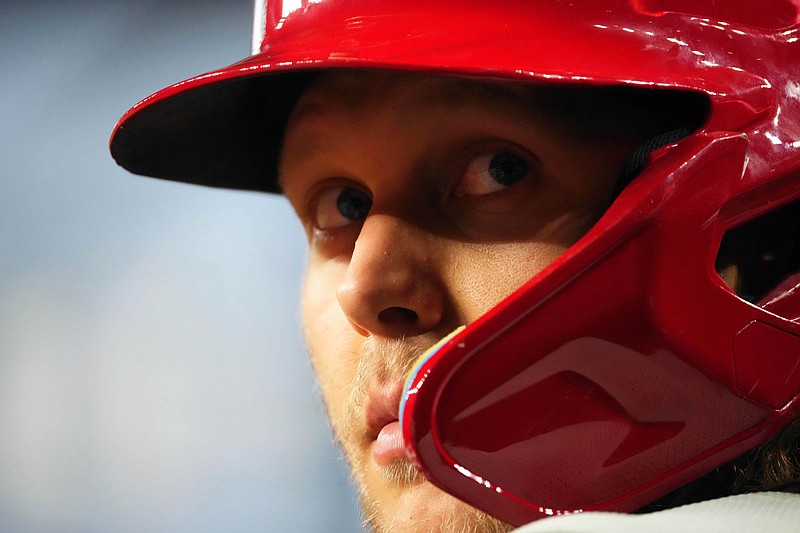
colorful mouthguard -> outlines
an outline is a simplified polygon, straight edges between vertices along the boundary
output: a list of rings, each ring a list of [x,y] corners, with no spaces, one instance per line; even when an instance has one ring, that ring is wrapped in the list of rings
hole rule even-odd
[[[463,325],[458,327],[440,340],[423,353],[417,360],[407,375],[404,385],[399,410],[399,419],[402,428],[403,426],[403,420],[405,407],[408,396],[416,392],[417,375],[420,368],[430,359],[446,344],[453,338],[464,330],[466,326]]]

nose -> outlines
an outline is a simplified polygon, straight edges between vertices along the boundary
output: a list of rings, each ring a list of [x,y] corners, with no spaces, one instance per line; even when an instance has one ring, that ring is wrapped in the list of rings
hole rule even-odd
[[[414,226],[396,217],[380,214],[371,214],[365,219],[357,240],[345,275],[338,288],[337,295],[340,306],[355,329],[361,334],[395,338],[419,335],[432,330],[442,321],[444,302],[443,284],[437,270],[440,259],[435,253],[435,243],[433,237]]]

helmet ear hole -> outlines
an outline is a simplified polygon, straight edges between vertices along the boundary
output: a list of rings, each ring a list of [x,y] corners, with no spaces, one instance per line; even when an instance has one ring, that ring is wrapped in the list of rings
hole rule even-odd
[[[619,194],[643,169],[651,152],[664,146],[675,143],[690,134],[692,130],[688,128],[680,128],[664,132],[650,138],[640,144],[626,161],[622,169],[616,186],[615,195]]]
[[[715,263],[715,269],[727,286],[742,299],[763,307],[782,294],[800,283],[800,199],[773,210],[727,232],[723,237]],[[776,289],[780,289],[780,294],[774,294]],[[788,283],[793,287],[784,287]]]

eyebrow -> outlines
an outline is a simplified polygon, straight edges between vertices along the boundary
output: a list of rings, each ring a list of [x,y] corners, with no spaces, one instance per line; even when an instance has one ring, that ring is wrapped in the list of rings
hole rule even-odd
[[[327,140],[322,136],[318,134],[312,133],[303,136],[302,146],[292,147],[287,151],[285,141],[278,150],[278,162],[276,172],[276,182],[281,192],[285,194],[285,189],[286,179],[285,181],[284,162],[288,159],[300,160],[301,153],[304,158],[310,158],[319,153],[325,151],[325,145],[329,144]],[[287,158],[287,152],[290,156]]]

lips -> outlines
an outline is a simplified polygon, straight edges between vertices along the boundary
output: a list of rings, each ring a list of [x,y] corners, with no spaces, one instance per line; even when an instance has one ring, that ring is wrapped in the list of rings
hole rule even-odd
[[[402,439],[402,434],[398,419],[399,415],[399,406],[402,389],[402,383],[387,385],[373,389],[368,398],[365,411],[365,416],[368,436],[371,442],[372,452],[373,457],[378,465],[385,466],[406,457]]]
[[[367,429],[370,440],[375,440],[384,426],[399,419],[399,404],[402,391],[402,385],[398,383],[375,388],[370,393],[366,404],[365,415]]]

